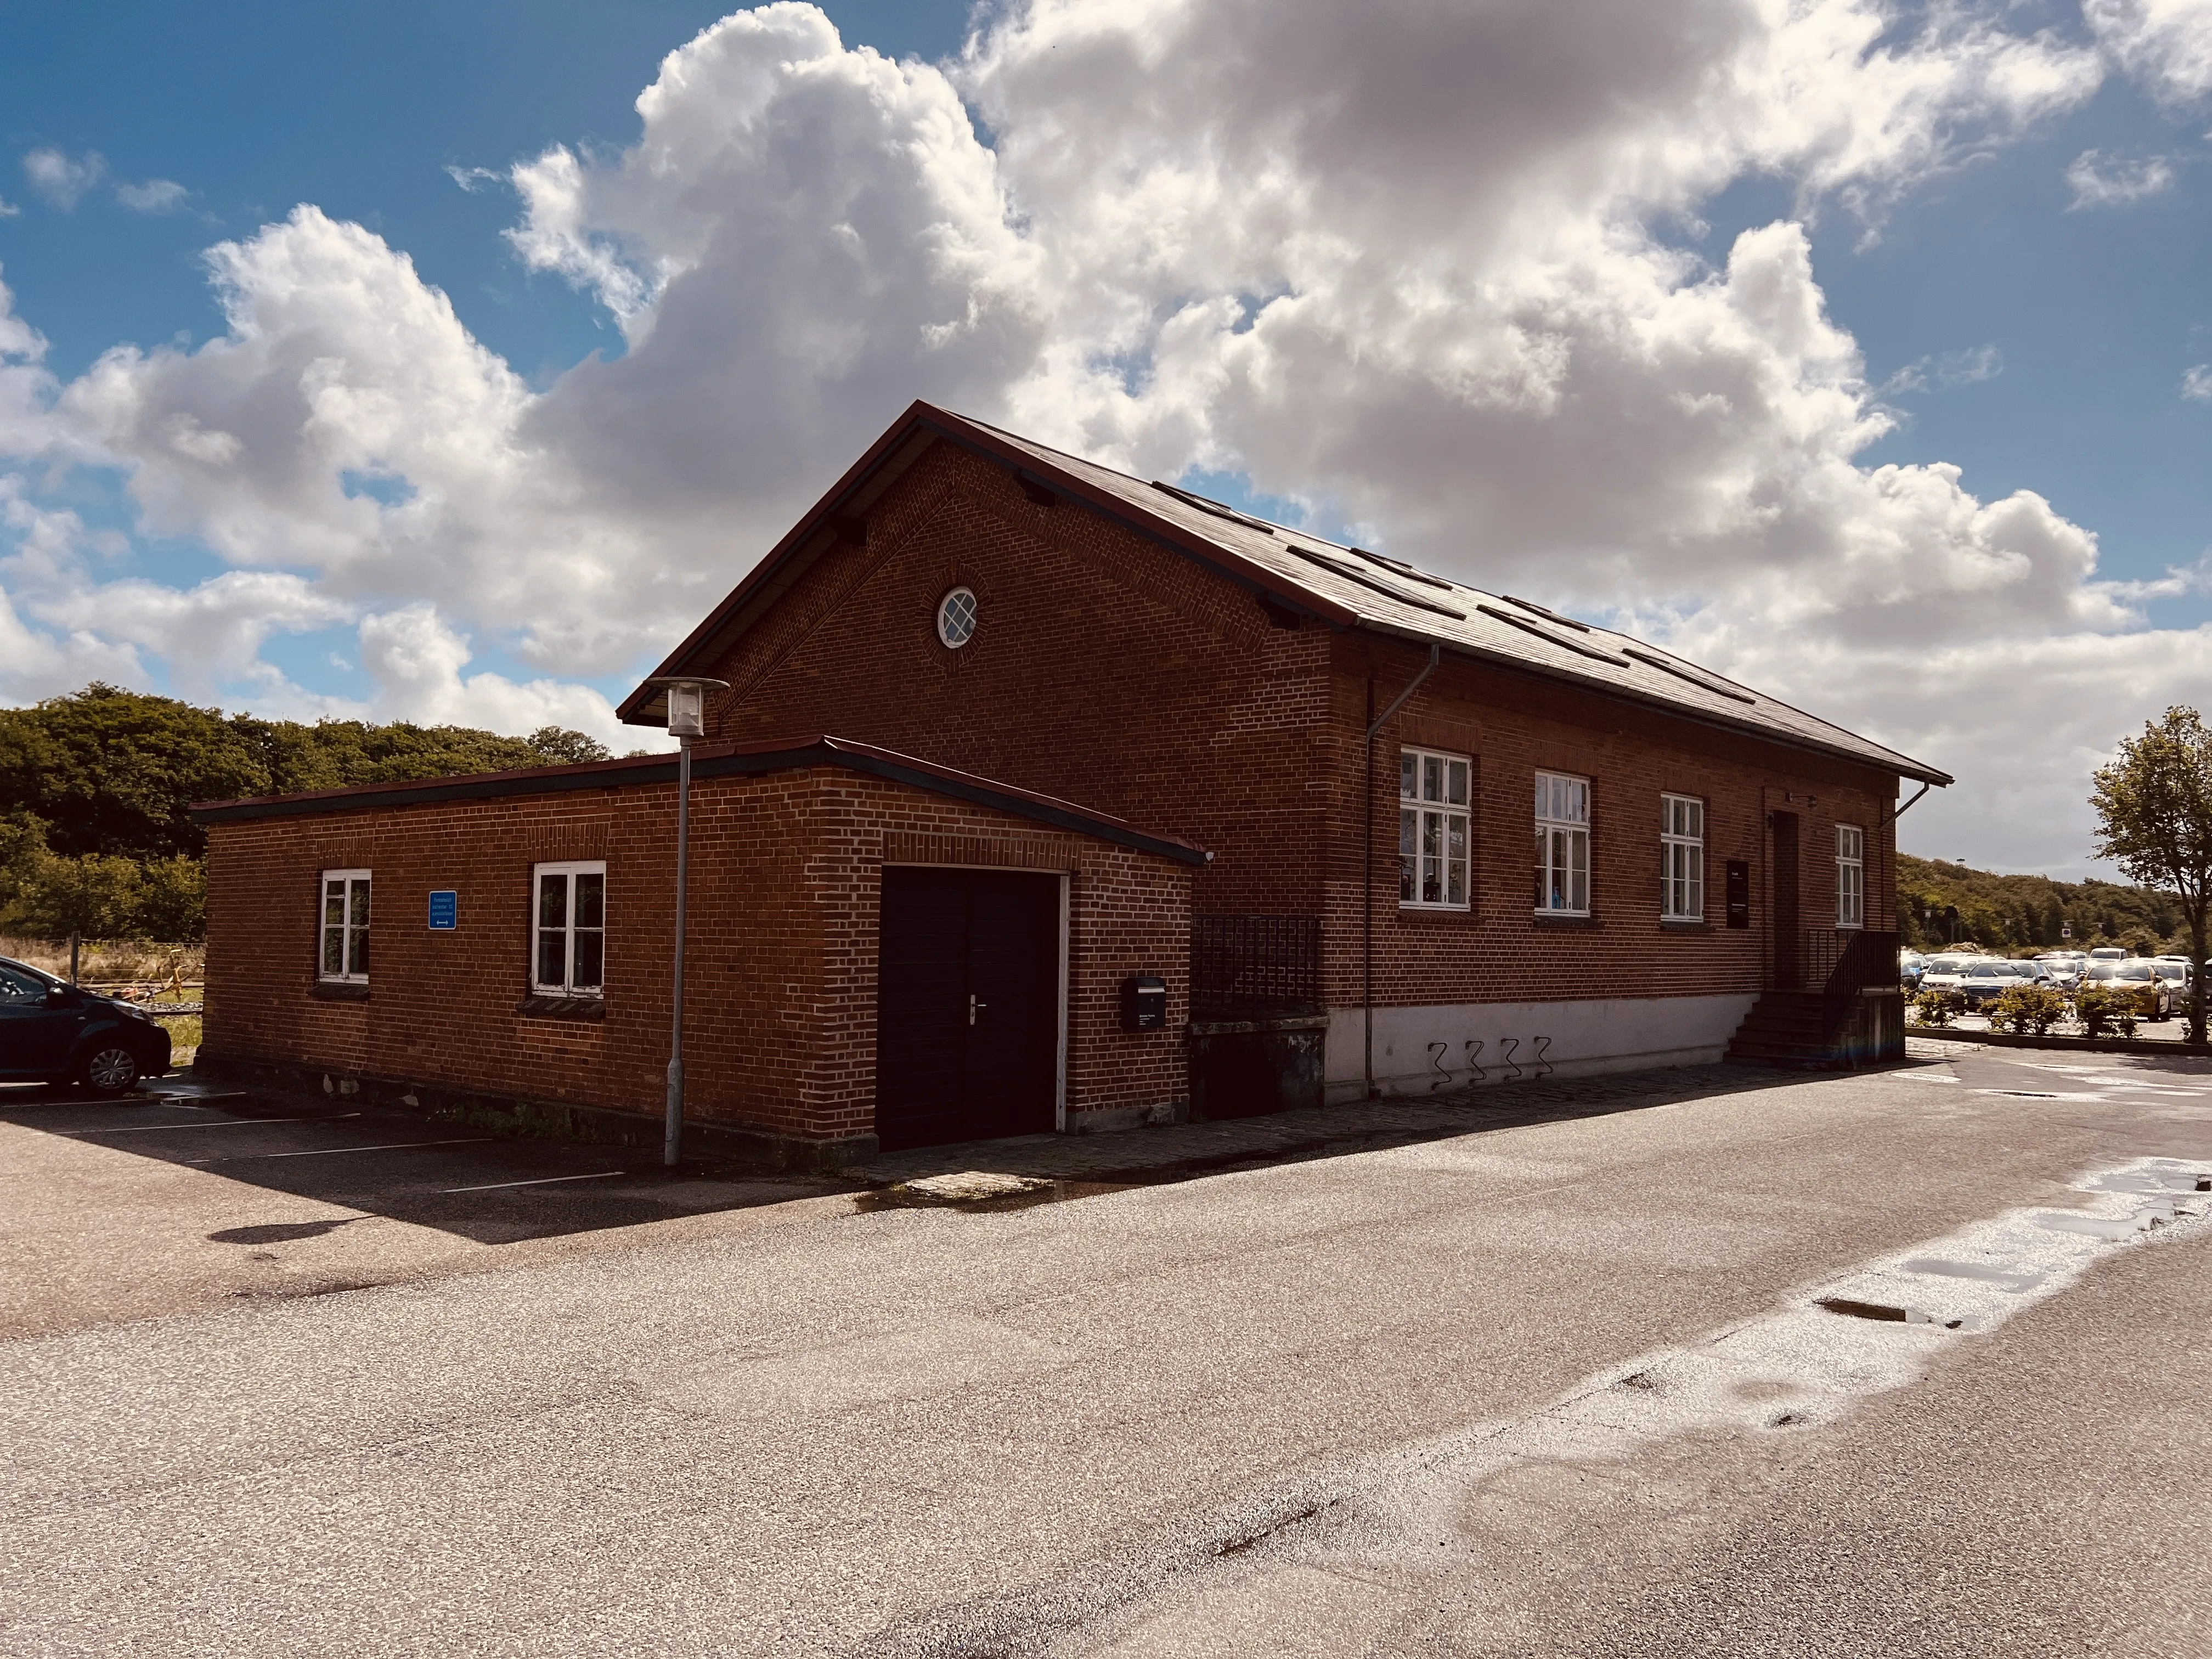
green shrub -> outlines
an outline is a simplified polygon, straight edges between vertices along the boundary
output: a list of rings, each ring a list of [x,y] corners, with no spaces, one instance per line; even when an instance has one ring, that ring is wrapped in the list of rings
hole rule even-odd
[[[2123,1036],[2134,1036],[2138,1023],[2132,994],[2106,985],[2089,984],[2079,988],[2074,998],[2075,1012],[2082,1026],[2084,1035],[2093,1038],[2115,1033]]]
[[[1991,1030],[2010,1030],[2020,1034],[2045,1035],[2067,1015],[2067,1001],[2063,993],[2050,986],[2022,984],[2008,988],[1990,1008]]]
[[[1911,1006],[1916,1024],[1940,1027],[1948,1025],[1954,1017],[1964,1009],[1964,999],[1957,991],[1937,988],[1930,988],[1918,992],[1912,1000]]]

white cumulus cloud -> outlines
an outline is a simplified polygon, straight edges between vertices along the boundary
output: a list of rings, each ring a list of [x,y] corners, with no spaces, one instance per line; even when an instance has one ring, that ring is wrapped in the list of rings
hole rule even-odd
[[[1896,426],[1881,398],[1984,380],[2002,368],[1993,347],[1936,356],[1871,386],[1856,341],[1828,314],[1804,222],[1839,212],[1878,235],[1889,204],[2088,98],[2113,61],[2166,86],[2186,76],[2176,0],[2093,7],[2094,45],[2027,26],[1997,0],[1900,13],[1874,0],[1504,0],[1478,8],[1294,0],[1032,0],[986,13],[958,59],[939,67],[848,47],[813,6],[778,3],[728,16],[669,54],[639,100],[636,142],[612,152],[558,145],[513,166],[515,255],[604,306],[627,348],[535,390],[477,340],[399,249],[308,206],[209,253],[226,329],[196,349],[118,347],[65,386],[53,383],[35,335],[0,309],[0,451],[119,468],[146,532],[201,543],[234,568],[169,599],[103,575],[92,552],[20,564],[13,617],[58,665],[67,640],[150,654],[186,623],[204,635],[196,672],[251,682],[267,631],[355,624],[378,711],[523,729],[550,720],[614,736],[605,700],[575,680],[626,669],[690,626],[908,400],[927,397],[1154,477],[1218,468],[1449,572],[1628,618],[1729,670],[1961,772],[1987,807],[1986,758],[2036,813],[2009,848],[2023,860],[2078,859],[2086,764],[2165,697],[2197,694],[2203,640],[2151,625],[2145,610],[2199,580],[2118,584],[2100,575],[2096,538],[2029,490],[1984,501],[1940,457],[1876,468],[1861,459]],[[1679,237],[1722,190],[1750,178],[1784,179],[1796,206],[1704,262]],[[481,639],[495,639],[539,678],[468,672]],[[2100,188],[2136,176],[2091,154]]]
[[[65,211],[73,209],[82,197],[106,175],[106,162],[96,150],[73,158],[57,148],[41,147],[27,151],[21,160],[25,176],[33,189],[53,205]]]
[[[389,717],[428,724],[463,724],[523,733],[550,724],[586,732],[620,749],[636,745],[637,736],[621,726],[609,701],[593,690],[550,678],[520,683],[491,672],[463,673],[472,655],[470,641],[444,622],[430,603],[421,602],[363,618],[359,629],[360,663],[380,687],[377,705]]]
[[[173,180],[156,178],[137,183],[121,182],[116,185],[115,195],[121,204],[133,211],[149,214],[163,214],[176,211],[183,206],[190,193],[184,185]]]
[[[2095,34],[2128,73],[2138,78],[2159,98],[2173,104],[2191,104],[2212,91],[2212,0],[2084,0],[2083,13]]]

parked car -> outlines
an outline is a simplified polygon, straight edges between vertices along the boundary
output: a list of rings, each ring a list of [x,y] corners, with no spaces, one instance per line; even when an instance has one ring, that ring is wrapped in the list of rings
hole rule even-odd
[[[2135,998],[2136,1012],[2140,1018],[2161,1020],[2170,1017],[2179,991],[2172,982],[2160,976],[2149,959],[2139,958],[2117,961],[2103,960],[2094,962],[2081,983],[2085,986],[2111,987],[2130,993]]]
[[[123,1094],[144,1076],[159,1076],[168,1070],[172,1042],[167,1029],[131,1005],[77,988],[28,964],[0,957],[0,1079],[70,1084],[105,1095]]]
[[[2086,959],[2080,959],[2077,952],[2053,952],[2039,956],[2036,960],[2050,975],[2053,983],[2062,989],[2070,992],[2079,981],[2086,968]]]
[[[2098,947],[2088,952],[2091,961],[2120,961],[2129,959],[2130,952],[2123,947]]]
[[[1958,989],[1961,980],[1966,971],[1984,958],[1971,956],[1945,955],[1930,957],[1924,966],[1919,982],[1919,989]]]
[[[2185,1012],[2195,994],[2195,978],[2193,966],[2186,957],[2163,956],[2151,959],[2154,971],[2172,987],[2174,1007],[2178,1012]]]
[[[1969,1009],[1978,1011],[2008,989],[2024,984],[2051,985],[2052,980],[2041,963],[2034,961],[1982,958],[1970,964],[1961,975],[1957,988]]]
[[[1910,951],[1902,951],[1899,954],[1899,969],[1900,984],[1909,992],[1917,990],[1929,958],[1921,953]]]

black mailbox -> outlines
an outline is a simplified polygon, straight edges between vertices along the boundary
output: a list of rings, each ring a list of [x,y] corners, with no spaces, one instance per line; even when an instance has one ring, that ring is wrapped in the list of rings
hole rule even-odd
[[[1164,979],[1152,975],[1133,975],[1121,982],[1121,1027],[1129,1032],[1164,1030],[1167,1022],[1167,988]]]
[[[1728,860],[1725,868],[1726,927],[1735,929],[1745,929],[1750,927],[1750,866],[1747,860]]]

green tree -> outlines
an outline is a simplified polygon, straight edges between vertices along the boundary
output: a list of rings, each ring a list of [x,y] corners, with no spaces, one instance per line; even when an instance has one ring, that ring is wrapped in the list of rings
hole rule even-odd
[[[196,942],[205,936],[206,870],[204,860],[180,855],[171,859],[147,861],[139,865],[140,878],[129,930],[132,935],[165,943]]]
[[[32,813],[19,810],[0,816],[0,923],[7,921],[10,906],[47,851],[45,823]]]
[[[21,708],[0,708],[0,922],[28,933],[84,938],[132,936],[181,943],[202,937],[204,920],[204,835],[187,811],[198,801],[605,760],[609,749],[585,732],[547,725],[523,738],[462,726],[327,720],[313,724],[234,715],[95,682],[81,691]]]
[[[2208,902],[2212,902],[2212,737],[2195,709],[2176,707],[2147,726],[2141,737],[2122,742],[2116,760],[2095,772],[2092,804],[2099,817],[2097,854],[2112,860],[2133,881],[2172,890],[2189,933],[2194,982],[2202,988],[2206,970]],[[2201,994],[2190,1003],[2190,1041],[2203,1044],[2206,1035],[2205,999]]]
[[[21,926],[33,933],[49,938],[102,939],[131,933],[142,890],[138,863],[126,857],[94,854],[72,859],[49,854],[40,859],[19,893],[14,907]]]
[[[24,708],[0,709],[0,811],[28,811],[45,821],[52,850],[64,856],[95,854],[157,858],[203,851],[204,838],[185,811],[194,801],[264,793],[270,785],[266,768],[221,712],[94,683],[82,691]]]
[[[535,730],[526,741],[546,764],[577,764],[605,760],[612,757],[607,745],[585,733],[560,726],[546,726]]]

